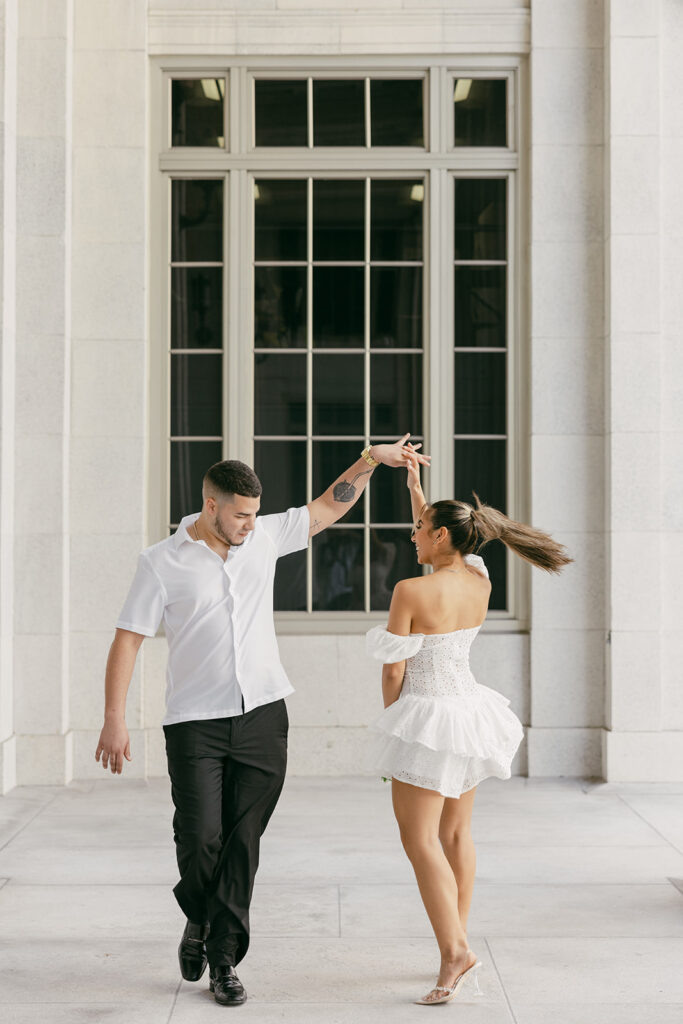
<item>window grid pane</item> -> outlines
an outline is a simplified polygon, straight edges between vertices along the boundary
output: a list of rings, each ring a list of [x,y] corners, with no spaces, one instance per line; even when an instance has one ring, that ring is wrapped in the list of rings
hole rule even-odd
[[[223,456],[223,262],[224,247],[223,226],[223,179],[177,179],[171,181],[171,250],[169,304],[170,308],[168,348],[169,416],[168,429],[170,488],[169,529],[173,530],[183,517],[201,506],[201,480],[206,469]]]
[[[171,79],[171,146],[176,147],[192,146],[225,148],[225,78]]]
[[[454,497],[472,502],[475,490],[482,502],[507,511],[507,260],[507,178],[454,177],[454,407],[453,411],[454,449]],[[507,606],[507,550],[501,542],[492,542],[483,551],[493,581],[490,610],[505,610]]]
[[[297,498],[289,489],[276,499],[300,504],[317,496],[354,462],[368,440],[395,440],[407,419],[417,441],[422,439],[422,263],[423,179],[357,179],[289,178],[284,191],[272,179],[255,179],[256,231],[260,232],[274,215],[284,224],[292,219],[285,208],[272,215],[261,204],[279,190],[296,198],[298,226],[292,242],[298,258],[294,269],[287,241],[277,244],[277,259],[272,245],[256,244],[255,283],[264,275],[298,274],[299,336],[306,349],[279,325],[264,337],[260,299],[264,286],[256,287],[254,354],[255,378],[255,455],[257,471],[281,466],[277,475],[303,484]],[[402,488],[388,487],[365,493],[340,522],[312,540],[308,557],[307,611],[370,611],[384,608],[386,580],[406,572],[413,545],[407,546],[412,517],[405,480]],[[268,314],[273,325],[286,323],[285,292],[270,295]],[[294,601],[276,581],[276,610],[285,610]],[[306,224],[302,224],[303,186],[306,190]],[[299,240],[306,234],[306,264]],[[418,570],[413,556],[410,575]],[[264,494],[270,483],[264,478]]]
[[[275,446],[277,473],[269,474],[265,461],[262,468],[267,483],[278,476],[284,457],[279,445],[291,442],[299,452],[297,465],[304,468],[293,473],[293,479],[303,481],[303,495],[300,485],[296,489],[295,504],[315,496],[326,484],[317,482],[325,472],[316,453],[322,447],[328,450],[325,461],[332,474],[328,483],[352,461],[355,453],[369,439],[371,407],[372,364],[379,365],[380,357],[417,356],[420,363],[423,349],[422,333],[421,286],[424,275],[421,251],[418,259],[410,260],[406,245],[402,245],[398,259],[392,260],[390,253],[383,249],[391,240],[391,223],[382,238],[379,224],[375,233],[370,227],[370,179],[363,179],[365,194],[364,254],[360,260],[339,258],[339,246],[332,243],[327,254],[314,259],[313,230],[316,219],[312,215],[314,183],[303,171],[299,180],[304,185],[305,207],[303,230],[306,250],[293,260],[291,240],[299,230],[296,224],[270,224],[269,255],[260,245],[262,258],[256,260],[254,289],[255,313],[254,355],[299,356],[305,363],[305,388],[307,396],[311,395],[315,373],[315,359],[341,359],[340,366],[353,364],[347,361],[356,354],[364,359],[363,379],[365,407],[362,437],[348,431],[350,424],[336,420],[329,404],[319,399],[317,405],[323,420],[313,425],[314,403],[308,396],[305,401],[305,434],[271,433],[272,424],[258,424],[269,432],[258,433],[254,445],[255,465],[264,458],[256,452],[267,445]],[[506,494],[505,479],[508,443],[505,409],[500,408],[507,400],[507,350],[508,312],[512,307],[508,293],[507,212],[503,209],[503,251],[500,253],[500,233],[494,223],[478,220],[474,230],[464,225],[465,235],[470,231],[470,243],[464,252],[459,244],[453,254],[453,296],[447,297],[456,313],[453,357],[455,370],[455,407],[453,411],[456,493],[469,483],[486,500],[503,508]],[[170,281],[169,354],[180,358],[169,359],[169,393],[173,381],[170,365],[184,368],[182,373],[174,371],[175,384],[173,409],[175,421],[169,433],[171,442],[172,529],[176,529],[179,519],[188,511],[181,504],[188,501],[194,508],[196,487],[188,487],[188,481],[201,460],[205,461],[204,469],[223,455],[223,437],[203,432],[214,427],[215,417],[208,423],[196,423],[190,400],[199,360],[222,357],[224,340],[222,299],[228,293],[223,287],[224,255],[228,245],[222,235],[222,205],[219,217],[209,203],[205,203],[208,215],[197,220],[198,202],[181,224],[178,217],[174,182],[171,234],[172,255]],[[386,552],[396,542],[397,551],[402,553],[400,528],[410,529],[409,508],[405,523],[390,521],[403,518],[403,508],[396,515],[397,500],[406,488],[396,488],[397,494],[387,493],[387,487],[378,488],[376,481],[374,488],[367,492],[354,508],[357,522],[349,515],[326,531],[326,535],[357,530],[365,534],[364,553],[365,560],[363,608],[377,611],[381,610],[383,590],[374,566],[387,558]],[[322,344],[314,345],[314,311],[322,315],[315,301],[313,282],[315,268],[341,270],[344,262],[348,268],[355,267],[363,271],[362,306],[363,325],[360,344],[355,344],[356,331],[354,314],[349,313],[351,329],[341,330],[341,347],[334,343],[339,334],[334,311],[329,311],[331,288],[324,286],[324,274],[320,279],[328,296],[328,312],[322,318],[325,330],[318,333]],[[289,597],[287,588],[280,587],[276,606],[284,610],[301,611],[319,607],[320,596],[313,593],[311,569],[315,556],[312,545],[309,551],[290,557],[292,564],[298,559],[298,568],[290,570],[298,580]],[[418,80],[366,76],[363,80],[365,92],[365,148],[380,145],[373,119],[373,104],[376,112],[382,83],[388,80],[410,85]],[[505,610],[506,549],[501,544],[490,544],[484,551],[494,584],[491,609]],[[299,86],[299,95],[305,92],[304,110],[306,119],[304,146],[314,146],[313,99],[315,79],[303,73],[300,78],[283,79],[282,84]],[[484,152],[480,170],[470,170],[467,177],[459,177],[454,165],[456,183],[502,180],[504,190],[506,185],[501,167],[514,165],[497,163],[487,177],[485,168],[493,166]],[[183,163],[175,165],[185,186],[199,194],[210,185],[220,185],[220,200],[222,204],[222,181],[187,177]],[[274,415],[292,417],[292,395],[284,394],[279,405],[275,402]],[[501,139],[499,126],[499,140],[455,140],[455,145],[506,146],[506,135]],[[473,483],[469,473],[458,475],[468,464],[486,470],[486,478]],[[452,87],[452,94],[447,87],[441,99],[442,105],[455,100],[454,91],[462,76],[444,78]],[[485,83],[495,83],[493,93],[508,89],[504,79],[494,79],[495,71],[490,79],[479,79]],[[395,223],[394,233],[409,239],[409,226]],[[290,135],[279,143],[254,140],[260,146],[294,144]],[[270,132],[284,127],[271,112]],[[372,433],[372,441],[394,440],[394,436]],[[255,96],[259,82],[272,84],[278,80],[253,78]],[[438,152],[444,154],[453,140],[442,139]],[[220,220],[220,254],[216,245],[216,223]],[[426,100],[426,86],[435,79],[419,79]],[[431,272],[443,280],[442,267],[436,266]],[[420,142],[386,143],[396,145],[424,145],[424,139]],[[323,372],[322,379],[334,382],[335,374]],[[392,484],[401,474],[383,474]],[[191,82],[199,84],[203,80],[200,71]],[[177,113],[172,111],[173,131],[178,121]],[[380,251],[369,249],[376,237]],[[489,497],[502,488],[502,499]],[[336,450],[344,444],[348,445],[348,454]],[[181,140],[172,143],[177,146],[194,144]],[[281,510],[281,499],[274,494],[273,499]],[[433,438],[432,447],[439,448],[439,439]],[[334,550],[345,549],[341,540]],[[379,176],[372,181],[381,182],[388,180]],[[290,422],[277,425],[292,429]],[[173,87],[171,83],[167,96],[172,97]],[[387,105],[390,121],[393,110]],[[347,81],[353,81],[355,76],[349,75]],[[507,133],[507,111],[504,120]],[[395,538],[390,531],[399,531]],[[452,157],[458,161],[457,150]],[[491,130],[491,123],[483,132]],[[222,410],[222,383],[220,405]]]
[[[254,78],[253,103],[254,144],[258,148],[287,147],[301,148],[342,147],[368,148],[372,147],[425,148],[425,77],[405,78],[398,75],[378,78],[349,75],[345,77],[273,78]]]
[[[503,78],[477,78],[455,77],[453,84],[453,115],[454,143],[456,147],[465,146],[480,147],[484,146],[503,147],[507,146],[507,80]]]

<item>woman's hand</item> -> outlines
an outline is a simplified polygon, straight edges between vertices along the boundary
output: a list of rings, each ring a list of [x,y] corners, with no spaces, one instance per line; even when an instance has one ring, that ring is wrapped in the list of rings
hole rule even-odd
[[[421,487],[420,476],[419,462],[416,454],[410,452],[405,455],[405,460],[407,472],[407,485],[409,490]]]

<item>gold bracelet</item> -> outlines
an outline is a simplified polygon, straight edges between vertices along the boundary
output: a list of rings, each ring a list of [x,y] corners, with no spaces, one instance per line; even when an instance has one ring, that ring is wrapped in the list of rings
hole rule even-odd
[[[370,454],[371,445],[368,445],[361,453],[361,457],[373,468],[380,464],[379,460],[374,459]]]

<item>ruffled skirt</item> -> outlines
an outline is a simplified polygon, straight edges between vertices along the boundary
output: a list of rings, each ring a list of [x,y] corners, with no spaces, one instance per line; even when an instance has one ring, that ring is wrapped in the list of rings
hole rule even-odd
[[[372,725],[373,737],[372,767],[383,774],[419,787],[437,791],[446,797],[456,798],[488,777],[509,778],[511,762],[523,737],[523,725],[509,707],[510,701],[499,692],[477,683],[472,693],[448,697],[419,695],[408,692],[388,707]]]

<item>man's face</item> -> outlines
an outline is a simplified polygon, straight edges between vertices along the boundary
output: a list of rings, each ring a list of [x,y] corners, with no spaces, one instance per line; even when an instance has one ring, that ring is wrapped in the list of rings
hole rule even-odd
[[[260,498],[252,498],[238,495],[234,495],[232,500],[227,500],[219,503],[213,499],[207,499],[207,510],[210,516],[211,530],[225,543],[235,546],[241,545],[249,533],[254,530],[256,516],[260,508]]]

